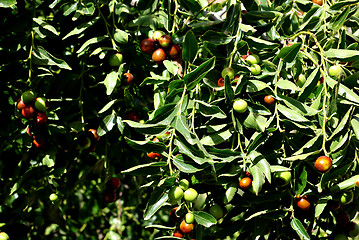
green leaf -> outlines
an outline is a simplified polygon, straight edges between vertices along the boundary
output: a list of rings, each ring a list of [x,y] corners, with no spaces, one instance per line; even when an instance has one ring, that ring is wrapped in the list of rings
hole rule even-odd
[[[143,134],[147,134],[152,135],[159,134],[169,127],[167,125],[155,124],[151,124],[147,123],[145,124],[129,120],[123,120],[123,122],[128,124],[131,127],[135,128],[136,131]]]
[[[264,82],[256,80],[250,80],[247,82],[247,86],[246,91],[249,92],[257,92],[262,90],[266,88],[269,88],[269,85],[268,85]]]
[[[247,36],[247,40],[249,45],[254,47],[255,48],[259,50],[268,49],[274,49],[278,47],[279,45],[278,43],[274,43],[269,41],[258,38],[253,37],[251,36]]]
[[[250,112],[248,116],[247,117],[244,122],[244,126],[248,128],[253,128],[260,132],[264,132],[265,129],[267,124],[267,118],[266,118],[263,116]]]
[[[129,34],[126,32],[120,29],[116,29],[114,35],[114,37],[115,41],[121,44],[125,44],[128,43]]]
[[[106,111],[115,103],[119,101],[118,99],[113,99],[115,100],[112,100],[105,105],[98,113],[100,114]]]
[[[48,167],[53,167],[55,164],[56,154],[52,153],[50,154],[46,154],[42,160],[42,164],[47,166]]]
[[[165,162],[150,162],[152,163],[137,165],[135,166],[123,171],[121,171],[121,173],[126,174],[128,174],[136,176],[146,175],[159,173],[161,171],[160,168],[165,166],[168,164]]]
[[[217,220],[210,214],[206,212],[202,211],[193,211],[194,217],[196,222],[201,225],[207,228],[208,228],[217,223]]]
[[[308,106],[301,102],[287,96],[286,96],[279,94],[277,95],[278,99],[279,99],[283,100],[286,105],[291,109],[305,116],[313,116],[320,112]]]
[[[56,36],[59,36],[59,34],[55,28],[46,22],[38,18],[33,18],[34,23],[35,22],[44,29],[48,31],[49,31]]]
[[[210,59],[203,63],[198,67],[194,70],[184,76],[184,80],[187,85],[188,83],[188,85],[187,89],[190,90],[194,88],[207,74],[208,73],[214,68],[215,64],[215,57],[210,58]]]
[[[333,20],[334,22],[332,26],[333,31],[338,31],[344,24],[344,23],[346,20],[349,14],[351,9],[348,6],[345,11],[344,11],[340,14]]]
[[[202,41],[209,42],[216,45],[223,45],[227,44],[232,41],[233,37],[228,35],[224,33],[211,30],[207,31],[206,31],[201,38]]]
[[[337,2],[330,6],[330,9],[333,10],[338,10],[343,7],[350,5],[356,5],[354,4],[359,3],[359,0],[345,0],[347,1],[343,1]]]
[[[0,3],[0,7],[5,8],[9,8],[13,6],[17,3],[16,0],[1,0]]]
[[[168,195],[169,194],[165,193],[165,189],[157,188],[152,193],[146,206],[146,208],[144,214],[144,219],[145,221],[150,219],[166,202],[168,199]]]
[[[209,104],[203,101],[197,100],[194,101],[197,103],[198,103],[199,112],[204,116],[209,117],[213,117],[223,119],[228,117],[225,114],[218,106]]]
[[[298,91],[299,89],[297,85],[291,81],[287,80],[280,79],[282,80],[279,80],[276,84],[277,87],[281,89],[288,90],[293,90]]]
[[[342,62],[349,62],[354,61],[359,59],[359,51],[357,50],[339,49],[333,49],[333,48],[326,51],[324,52],[324,56],[327,58],[331,58],[335,60],[338,60]]]
[[[95,44],[102,41],[107,38],[109,37],[107,36],[102,36],[98,37],[95,37],[88,40],[84,43],[76,53],[81,53],[83,51],[89,46],[93,44]]]
[[[310,121],[299,113],[293,110],[288,108],[281,104],[278,104],[277,107],[279,112],[285,116],[287,118],[294,121],[303,122],[308,122]]]
[[[252,183],[253,189],[256,195],[261,191],[262,187],[265,182],[265,178],[263,173],[261,169],[256,165],[252,165],[254,166],[249,167],[249,171],[253,177],[253,181]]]
[[[37,64],[38,65],[50,65],[57,66],[57,67],[69,70],[72,70],[70,66],[63,60],[55,57],[48,52],[41,46],[40,46],[36,49],[34,49],[32,53],[33,53],[32,57],[33,63]]]
[[[232,200],[237,192],[237,188],[232,186],[230,187],[226,190],[224,200],[224,204],[227,204],[232,201]]]
[[[181,155],[177,156],[175,156],[172,161],[172,162],[181,172],[188,173],[193,173],[198,172],[203,170],[202,168],[198,168],[188,163],[186,163]]]
[[[340,122],[336,128],[332,133],[330,137],[327,139],[330,140],[336,135],[343,130],[348,122],[348,121],[353,109],[353,107],[351,107],[347,112]]]
[[[106,87],[106,93],[107,95],[111,95],[111,94],[115,88],[117,84],[118,74],[118,72],[116,71],[112,71],[111,73],[107,74],[105,80],[104,79],[104,84]]]
[[[228,75],[226,75],[224,79],[225,87],[224,85],[225,89],[225,96],[227,103],[232,104],[232,103],[234,99],[235,95],[233,88],[232,88],[230,80]]]
[[[298,235],[301,239],[310,240],[310,238],[308,234],[302,224],[297,218],[293,217],[290,224],[291,224],[292,228],[296,231]]]
[[[200,141],[203,145],[208,146],[212,146],[217,145],[231,138],[233,134],[233,130],[232,129],[228,129],[226,130],[208,135],[202,138]]]
[[[321,151],[322,150],[318,150],[311,152],[302,154],[289,157],[283,158],[283,160],[289,161],[304,160],[308,158],[310,156],[319,154]]]
[[[139,141],[130,139],[127,137],[125,137],[125,139],[128,145],[134,149],[147,152],[155,152],[160,153],[164,151],[166,147],[167,146],[163,143],[161,142],[155,142],[151,140],[145,141],[147,140]]]
[[[284,61],[289,63],[295,60],[296,57],[301,48],[301,43],[294,43],[294,44],[288,47],[283,47],[278,54],[277,57],[282,58]]]
[[[352,118],[350,122],[351,126],[351,127],[353,130],[357,140],[359,140],[359,114],[355,114]]]
[[[97,17],[89,21],[87,21],[84,23],[78,26],[70,32],[64,37],[63,36],[63,40],[71,36],[79,35],[80,34],[90,27],[91,26],[95,24],[100,18],[101,17]]]
[[[195,58],[197,54],[198,49],[198,45],[197,40],[193,32],[192,31],[188,31],[185,36],[184,41],[182,53],[182,56],[183,60],[187,61],[192,63]]]
[[[179,67],[171,61],[167,60],[164,60],[163,63],[166,68],[171,74],[176,75],[178,71],[178,69]]]
[[[119,116],[118,115],[116,120],[117,126],[118,128],[121,133],[122,134],[123,134],[124,128],[125,126],[123,122],[121,117]]]
[[[192,132],[191,131],[187,123],[187,121],[186,117],[182,114],[178,115],[180,116],[176,116],[175,126],[174,124],[174,126],[177,131],[184,136],[188,143],[189,143],[192,145],[196,144],[197,142],[196,135]]]
[[[115,121],[116,115],[114,111],[111,114],[106,116],[102,121],[98,129],[97,130],[98,135],[101,136],[105,135],[108,132],[112,130],[112,129],[115,125]]]
[[[302,193],[306,187],[307,183],[307,175],[308,175],[306,170],[305,167],[304,167],[297,181],[295,181],[296,187],[296,195],[301,194],[302,194]]]
[[[270,20],[282,15],[282,13],[275,11],[250,11],[245,14],[245,16],[246,20],[251,21],[268,20]]]
[[[339,95],[344,98],[348,99],[348,100],[356,103],[359,104],[359,96],[354,92],[350,89],[344,85],[340,83],[338,91],[338,95]],[[334,87],[337,83],[338,82],[333,79],[328,77],[327,80],[328,85],[332,88],[334,88]]]
[[[335,185],[330,188],[330,191],[335,192],[344,191],[355,187],[356,186],[355,181],[358,176],[359,178],[359,175],[355,175],[351,177],[350,178],[343,181]]]
[[[179,152],[184,154],[185,155],[189,157],[198,164],[202,165],[203,164],[208,162],[212,162],[213,161],[209,158],[208,157],[195,155],[192,150],[181,141],[175,138],[174,143],[179,149]]]

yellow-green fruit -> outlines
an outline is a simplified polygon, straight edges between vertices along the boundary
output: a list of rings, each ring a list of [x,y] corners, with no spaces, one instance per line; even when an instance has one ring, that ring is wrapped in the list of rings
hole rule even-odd
[[[211,206],[209,210],[209,213],[218,220],[219,219],[223,217],[224,216],[224,212],[221,206],[220,206],[216,204],[212,206]]]
[[[190,224],[194,222],[194,214],[190,212],[185,215],[185,219],[186,223]]]
[[[183,188],[177,187],[179,186],[175,186],[171,188],[168,194],[168,196],[171,202],[175,202],[181,200],[184,195],[184,193],[182,189]]]
[[[249,65],[258,64],[260,61],[260,59],[258,55],[252,54],[253,55],[249,55],[246,57],[246,61]]]
[[[182,179],[181,181],[180,179],[179,186],[180,187],[185,191],[189,188],[189,181],[185,179]]]
[[[261,73],[261,69],[260,65],[256,64],[254,64],[250,66],[250,70],[253,75],[259,75]]]
[[[120,66],[123,62],[123,55],[120,53],[115,53],[117,54],[112,54],[109,58],[109,62],[110,66],[116,67],[114,66]]]
[[[189,202],[192,202],[196,200],[198,196],[198,192],[196,190],[192,188],[188,188],[184,193],[184,199]]]
[[[9,240],[10,239],[7,233],[3,232],[0,232],[0,240]]]
[[[36,97],[34,92],[30,90],[23,92],[21,96],[21,100],[26,104],[31,103],[35,98]]]
[[[46,112],[46,111],[48,108],[47,99],[43,97],[38,97],[37,99],[36,97],[35,104],[35,108],[38,110],[42,112]]]
[[[233,108],[236,112],[240,113],[244,113],[247,109],[248,105],[246,101],[242,99],[238,99],[236,100],[235,100],[233,104]]]
[[[52,201],[56,201],[58,198],[57,194],[53,193],[49,196],[49,199]]]

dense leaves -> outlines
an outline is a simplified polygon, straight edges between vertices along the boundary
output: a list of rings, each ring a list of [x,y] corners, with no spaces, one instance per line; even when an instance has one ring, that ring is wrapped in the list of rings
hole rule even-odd
[[[192,211],[194,215],[194,229],[187,237],[199,239],[280,239],[328,239],[346,231],[338,227],[338,210],[331,207],[329,203],[340,200],[343,192],[353,192],[355,200],[339,207],[356,221],[358,191],[355,182],[358,175],[359,106],[358,83],[359,54],[358,37],[359,12],[358,1],[325,1],[320,5],[308,0],[270,1],[225,1],[221,3],[201,0],[149,1],[59,1],[29,2],[0,0],[1,23],[0,50],[1,98],[0,163],[0,230],[7,232],[12,239],[174,239],[173,232],[180,225],[169,221],[169,213],[175,206],[177,217]],[[25,118],[17,103],[21,93],[30,89],[49,101],[46,125],[39,125],[30,117]],[[180,50],[179,54],[171,55],[155,41],[154,46],[163,50],[165,60],[155,63],[150,52],[141,52],[140,42],[151,37],[157,29],[169,35]],[[167,192],[184,178],[199,194],[195,200],[171,202]],[[329,172],[321,173],[314,168],[314,161],[320,156],[329,156],[334,163]],[[213,204],[222,205],[225,215],[217,220],[208,211]],[[118,177],[122,183],[119,189],[110,192],[106,183],[112,177]],[[234,111],[232,103],[242,98],[248,105],[244,111]],[[217,84],[225,67],[234,69],[235,77],[223,76],[223,85]],[[343,71],[339,76],[329,76],[329,67],[333,65],[340,65]],[[239,180],[247,176],[253,181],[248,189],[239,189]],[[304,211],[296,205],[300,196],[310,202],[310,208]],[[286,185],[276,173],[288,171],[292,177]],[[121,60],[113,64],[110,57],[121,52]],[[254,64],[246,58],[257,54],[259,61]],[[269,94],[275,101],[268,105],[263,98]],[[128,82],[125,73],[131,73],[134,79]]]

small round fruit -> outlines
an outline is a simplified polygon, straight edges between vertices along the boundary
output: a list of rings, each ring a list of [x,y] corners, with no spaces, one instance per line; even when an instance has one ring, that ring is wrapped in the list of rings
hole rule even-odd
[[[176,229],[173,234],[174,237],[183,238],[184,236],[183,232],[181,230],[177,229]]]
[[[116,199],[116,192],[112,191],[105,191],[103,195],[104,199],[107,203],[113,203]]]
[[[337,234],[336,234],[333,239],[334,240],[348,240],[348,238],[345,234],[341,233]]]
[[[184,195],[184,193],[182,189],[183,188],[181,188],[177,186],[173,186],[168,193],[168,196],[171,202],[176,202],[182,199]]]
[[[193,223],[194,221],[194,214],[192,212],[188,212],[185,216],[185,222],[189,224]]]
[[[322,6],[323,2],[323,0],[312,0],[313,3],[318,5]]]
[[[301,87],[305,84],[306,80],[306,78],[304,74],[300,74],[298,77],[297,81],[296,82],[299,87]]]
[[[354,197],[354,193],[351,191],[347,192],[343,192],[340,197],[340,200],[341,204],[345,205],[350,203],[352,202]]]
[[[127,83],[129,84],[133,84],[132,83],[134,79],[134,78],[133,74],[129,73],[125,73],[124,75]]]
[[[153,40],[158,41],[161,36],[165,35],[165,33],[164,32],[160,30],[157,30],[153,33],[152,38]]]
[[[310,203],[306,198],[302,197],[300,198],[299,198],[297,202],[297,206],[302,210],[304,211],[308,211],[310,207],[311,204]]]
[[[342,69],[339,65],[332,65],[331,67],[330,65],[328,72],[331,77],[339,77],[341,74],[343,70]]]
[[[121,53],[118,53],[110,55],[109,60],[109,65],[113,67],[120,66],[123,62],[123,55]]]
[[[194,224],[193,223],[189,224],[185,222],[187,221],[183,220],[180,225],[180,229],[184,234],[188,234],[192,232],[194,228]]]
[[[357,187],[358,186],[359,188],[359,177],[358,175],[355,179],[355,183]]]
[[[246,101],[242,99],[238,99],[236,100],[235,100],[233,104],[233,108],[236,112],[240,113],[244,113],[247,109],[248,105]]]
[[[179,186],[180,187],[185,191],[189,188],[189,181],[186,179],[182,179],[181,181],[180,179]]]
[[[260,59],[258,55],[252,54],[253,55],[248,55],[245,60],[246,60],[246,62],[250,65],[258,64],[260,61]]]
[[[88,133],[90,137],[92,141],[93,140],[97,142],[99,141],[100,137],[99,135],[98,137],[97,130],[95,129],[90,129],[89,128]]]
[[[31,103],[35,98],[36,97],[34,92],[30,90],[23,92],[21,96],[21,100],[26,104]]]
[[[268,95],[264,97],[264,102],[269,105],[273,105],[271,104],[275,103],[275,98],[273,96],[269,95]]]
[[[0,232],[0,240],[10,240],[10,239],[7,233],[3,232]]]
[[[282,172],[276,172],[275,177],[280,181],[279,185],[281,186],[285,186],[289,184],[291,180],[291,172],[289,171],[284,171]]]
[[[111,177],[106,184],[108,188],[109,189],[115,191],[121,186],[121,181],[116,177]]]
[[[235,75],[234,72],[233,68],[229,67],[227,67],[223,69],[221,73],[221,75],[224,79],[228,74],[229,79],[233,79]]]
[[[22,98],[18,99],[16,106],[18,110],[22,110],[26,105],[21,99]]]
[[[247,177],[242,178],[239,182],[239,185],[241,189],[248,189],[250,186],[251,188],[252,182],[251,178]]]
[[[37,99],[36,97],[35,104],[34,103],[35,107],[38,111],[45,112],[46,112],[46,111],[48,108],[48,103],[46,98],[42,97],[38,97]]]
[[[359,234],[359,226],[356,222],[352,221],[348,223],[345,228],[346,228],[346,232],[349,237],[354,238],[358,236]]]
[[[52,193],[51,195],[50,193],[49,199],[52,201],[56,201],[58,199],[58,195],[54,193]]]
[[[222,207],[219,205],[216,204],[212,206],[209,209],[209,213],[217,220],[223,217],[224,216],[224,212]]]
[[[332,162],[331,158],[330,158],[326,156],[321,156],[315,161],[314,165],[315,167],[319,172],[324,173],[328,172],[331,168],[332,166]]]
[[[147,38],[147,39],[142,40],[140,44],[140,47],[143,53],[152,53],[155,49],[155,41],[152,39],[151,38]]]
[[[331,211],[335,211],[339,210],[341,206],[341,202],[336,200],[329,200],[327,203],[327,205]]]
[[[26,105],[21,111],[22,114],[24,118],[28,119],[34,116],[35,111],[33,107],[30,105]]]
[[[42,112],[38,112],[37,115],[36,119],[37,125],[41,125],[40,126],[45,124],[46,123],[48,118],[47,117],[46,113]]]
[[[166,50],[166,54],[169,58],[174,59],[176,59],[179,55],[181,51],[180,47],[178,46],[180,45],[175,44],[174,43],[171,47]]]
[[[225,83],[224,80],[225,79],[221,77],[220,79],[219,77],[218,83],[218,87],[223,87]]]
[[[253,75],[259,75],[261,73],[261,69],[260,65],[256,64],[254,64],[250,66],[250,70]]]
[[[158,153],[154,152],[149,152],[147,153],[147,157],[148,157],[154,160],[158,160],[158,159],[162,158],[162,155]]]
[[[181,218],[176,215],[176,210],[177,212],[178,207],[174,207],[170,212],[169,215],[170,220],[175,223],[179,222],[181,219]]]
[[[132,112],[127,112],[125,116],[125,119],[130,120],[137,122],[141,121],[140,120],[140,117],[134,112],[130,111]]]
[[[184,199],[189,202],[192,202],[196,200],[198,196],[198,192],[196,190],[192,188],[188,188],[184,193]]]
[[[158,40],[159,44],[163,47],[165,48],[170,47],[172,43],[172,39],[171,36],[165,34],[161,36]]]
[[[340,213],[339,211],[335,218],[336,219],[336,223],[337,227],[342,228],[344,228],[350,221],[350,217],[348,213],[344,211],[340,211]]]
[[[152,60],[157,63],[159,64],[163,62],[166,58],[166,54],[162,48],[158,48],[160,49],[156,49],[153,53],[152,56]]]

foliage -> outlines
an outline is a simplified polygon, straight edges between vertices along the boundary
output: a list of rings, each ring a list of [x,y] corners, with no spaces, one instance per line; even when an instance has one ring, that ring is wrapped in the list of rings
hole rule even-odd
[[[179,207],[178,213],[192,211],[195,219],[194,231],[184,237],[200,239],[288,239],[327,239],[346,230],[337,226],[337,210],[332,210],[330,203],[338,201],[343,192],[354,191],[354,201],[339,207],[355,220],[359,194],[354,185],[358,175],[359,105],[358,85],[359,51],[359,9],[358,0],[341,1],[325,0],[319,5],[308,0],[240,1],[229,0],[221,4],[202,0],[148,1],[95,1],[16,1],[2,0],[0,4],[1,21],[0,52],[1,95],[0,166],[1,231],[7,232],[12,239],[171,239],[173,232],[180,225],[169,222],[169,213],[173,207]],[[168,58],[162,63],[153,63],[151,55],[141,52],[140,43],[156,30],[163,30],[182,50],[181,58]],[[17,108],[17,101],[25,90],[32,90],[49,102],[47,124],[39,126],[33,118],[25,119]],[[168,191],[182,179],[187,179],[204,203],[180,201],[175,203],[168,201]],[[103,197],[110,177],[118,177],[122,184],[116,192],[117,201],[108,204]],[[314,161],[321,155],[332,158],[333,165],[329,172],[321,173],[314,168]],[[254,54],[259,56],[260,74],[253,75],[250,64],[244,59]],[[96,129],[100,140],[91,139],[91,147],[83,147],[82,139],[86,138],[89,129]],[[226,209],[224,217],[217,220],[208,211],[212,205],[219,205]],[[224,86],[217,86],[224,67],[234,68],[235,78],[224,77]],[[300,210],[295,203],[300,195],[312,203],[308,211]],[[246,112],[233,111],[233,101],[244,99],[248,105]],[[239,180],[246,175],[253,179],[251,189],[239,189]],[[290,171],[292,175],[290,184],[281,184],[276,173]],[[111,66],[108,59],[117,52],[123,54],[123,64]],[[328,72],[331,65],[341,65],[342,75],[330,76]],[[272,95],[276,101],[270,106],[263,101],[266,95]],[[129,84],[124,73],[133,73],[134,80]],[[307,79],[303,85],[296,82],[301,73]],[[40,139],[46,144],[37,148],[33,141]],[[59,197],[54,200],[48,197],[54,193]],[[157,153],[153,159],[146,153]],[[226,17],[217,17],[225,11]]]

